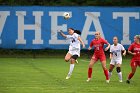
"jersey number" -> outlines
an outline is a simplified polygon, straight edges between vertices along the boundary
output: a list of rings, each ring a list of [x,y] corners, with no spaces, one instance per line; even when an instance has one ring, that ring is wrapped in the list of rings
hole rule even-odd
[[[117,56],[117,53],[115,51],[114,55]]]
[[[75,38],[74,40],[73,38],[72,43],[75,42]]]

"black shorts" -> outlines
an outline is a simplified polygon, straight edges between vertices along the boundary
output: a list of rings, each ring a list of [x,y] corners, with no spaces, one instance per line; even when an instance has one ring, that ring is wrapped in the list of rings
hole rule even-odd
[[[76,60],[78,57],[78,55],[74,55],[70,58],[72,58]]]

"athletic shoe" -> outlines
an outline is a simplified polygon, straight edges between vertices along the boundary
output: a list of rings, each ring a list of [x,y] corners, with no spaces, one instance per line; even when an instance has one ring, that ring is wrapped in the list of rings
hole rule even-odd
[[[118,81],[121,83],[124,81],[120,80]]]
[[[86,80],[87,82],[91,81],[91,78],[89,78]]]
[[[78,60],[76,60],[74,61],[78,64],[79,63]]]
[[[130,81],[128,80],[127,79],[126,83],[130,84]]]
[[[109,83],[110,80],[106,80],[106,83]]]
[[[67,80],[71,78],[69,77],[72,76],[68,74],[66,78]]]

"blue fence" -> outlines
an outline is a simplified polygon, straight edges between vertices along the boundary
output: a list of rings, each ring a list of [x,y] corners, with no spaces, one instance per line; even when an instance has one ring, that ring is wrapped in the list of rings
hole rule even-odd
[[[43,49],[47,48],[56,49],[67,49],[69,44],[69,42],[67,41],[58,34],[57,30],[62,29],[67,35],[67,29],[70,27],[80,30],[82,32],[81,36],[86,45],[86,47],[88,47],[90,42],[94,37],[95,30],[96,31],[100,31],[102,35],[102,37],[112,44],[112,40],[113,36],[118,36],[119,38],[120,43],[124,45],[126,49],[133,42],[133,38],[135,34],[140,34],[140,7],[87,7],[89,6],[83,7],[55,7],[33,6],[24,6],[26,7],[18,6],[12,6],[14,7],[6,6],[0,6],[0,48],[21,49]],[[72,17],[68,20],[64,20],[62,16],[64,12],[68,12],[70,13]]]

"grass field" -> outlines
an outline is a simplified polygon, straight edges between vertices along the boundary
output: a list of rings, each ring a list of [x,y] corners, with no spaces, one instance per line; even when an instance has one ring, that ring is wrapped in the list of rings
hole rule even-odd
[[[87,71],[88,63],[87,59],[79,59],[79,64],[76,64],[73,74],[71,79],[67,80],[65,80],[65,78],[69,69],[69,63],[65,63],[62,58],[38,58],[34,59],[30,58],[0,58],[0,93],[140,93],[140,70],[138,67],[137,72],[131,81],[131,84],[126,84],[125,81],[130,70],[129,61],[131,59],[125,59],[123,63],[122,69],[123,73],[123,78],[124,82],[123,83],[119,83],[118,81],[118,77],[116,72],[114,68],[114,70],[113,75],[109,84],[108,85],[105,81],[105,77],[102,70],[101,65],[98,61],[95,65],[93,69],[93,78],[91,82],[86,82],[87,76]],[[108,59],[107,64],[109,64],[109,60]],[[109,65],[106,66],[109,67]]]

